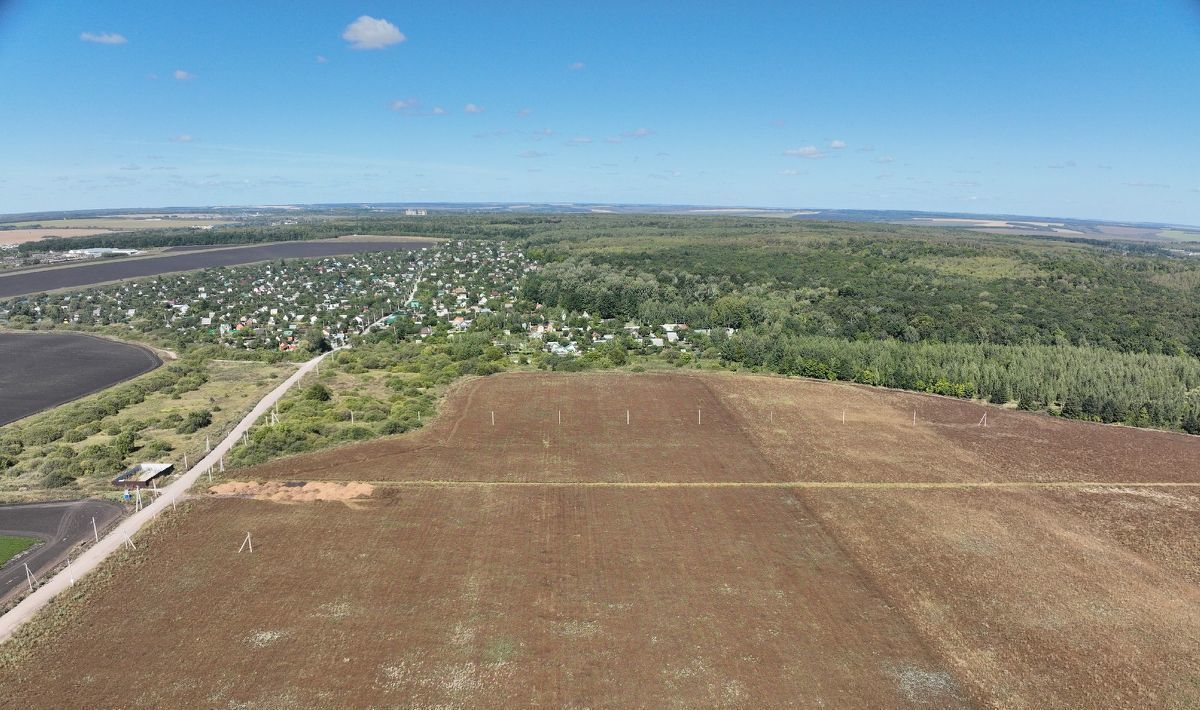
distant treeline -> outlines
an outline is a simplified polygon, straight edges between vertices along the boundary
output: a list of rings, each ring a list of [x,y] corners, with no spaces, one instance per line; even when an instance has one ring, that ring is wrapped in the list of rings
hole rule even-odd
[[[1047,411],[1076,419],[1181,430],[1200,435],[1200,361],[1194,358],[1117,352],[1091,347],[1024,345],[1020,346],[932,343],[909,344],[894,340],[856,341],[816,336],[795,336],[751,330],[714,340],[713,347],[723,360],[783,374],[848,381],[968,398],[982,398],[998,404],[1014,402],[1022,409]]]
[[[327,220],[316,220],[289,225],[237,226],[218,226],[203,230],[186,228],[154,229],[83,237],[47,238],[19,244],[18,251],[25,254],[40,252],[90,248],[120,248],[141,249],[177,246],[238,244],[335,238],[351,234],[442,237],[464,239],[511,239],[528,237],[532,232],[522,223],[527,220],[552,220],[557,218],[526,217],[487,218],[449,215],[442,217],[395,217]]]

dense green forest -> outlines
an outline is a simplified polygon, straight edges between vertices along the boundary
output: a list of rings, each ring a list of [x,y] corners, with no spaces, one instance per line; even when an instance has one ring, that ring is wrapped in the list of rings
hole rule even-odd
[[[853,381],[1006,403],[1081,419],[1200,431],[1200,260],[1172,256],[1152,245],[1051,240],[863,224],[784,224],[762,220],[699,220],[646,218],[639,224],[589,230],[546,230],[528,239],[535,256],[548,263],[525,283],[524,295],[531,300],[571,311],[651,324],[678,322],[715,331],[699,357],[769,372]]]

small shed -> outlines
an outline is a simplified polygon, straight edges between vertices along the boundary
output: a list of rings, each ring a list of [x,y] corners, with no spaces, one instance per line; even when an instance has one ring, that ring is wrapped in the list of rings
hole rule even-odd
[[[112,481],[112,485],[119,487],[131,487],[142,488],[150,486],[152,481],[169,473],[174,468],[172,463],[150,463],[144,462],[135,464],[124,470]]]

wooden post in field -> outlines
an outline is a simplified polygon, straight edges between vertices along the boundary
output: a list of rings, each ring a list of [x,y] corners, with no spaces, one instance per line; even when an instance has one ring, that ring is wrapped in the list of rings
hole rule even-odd
[[[211,440],[210,435],[206,435],[206,453],[212,452],[211,451]]]
[[[142,507],[141,487],[136,487],[135,490],[136,501],[135,506],[135,511],[140,511]]]
[[[30,570],[27,563],[24,563],[24,567],[27,575],[27,584],[28,582],[30,592],[34,592],[34,580]]]
[[[66,559],[67,563],[67,567],[69,583],[73,586],[75,580],[73,576],[73,572],[70,559],[68,554]]]
[[[915,426],[917,421],[917,413],[915,409],[913,411],[912,425]]]
[[[843,425],[845,424],[846,420],[846,411],[843,407],[842,412],[841,421]]]
[[[95,542],[99,543],[98,530],[96,523],[94,515],[92,518],[92,523],[94,532],[94,536]]]
[[[183,469],[185,473],[188,468],[188,458],[186,452],[183,456]]]
[[[212,468],[211,465],[207,471],[207,474],[208,482],[212,484]]]
[[[248,532],[240,547],[239,548],[238,553],[240,553],[248,547],[248,551],[253,554],[253,547],[250,532]]]
[[[125,542],[128,548],[132,550],[136,550],[136,547],[130,538],[128,534],[125,534]]]
[[[223,455],[220,459],[220,470],[221,472],[225,472],[224,456],[223,458]]]
[[[561,427],[562,421],[561,410],[558,410],[557,413],[558,425],[560,425]]]
[[[491,424],[494,428],[495,424],[495,418],[494,411],[493,409],[490,413],[491,417]]]
[[[983,427],[987,427],[987,412],[985,411],[980,421],[979,420],[978,426]]]
[[[697,409],[697,422],[699,426],[701,423],[701,409]]]
[[[630,412],[627,408],[626,415],[627,425],[631,424],[630,423]]]
[[[353,425],[355,422],[355,415],[353,410],[350,410],[350,420]]]

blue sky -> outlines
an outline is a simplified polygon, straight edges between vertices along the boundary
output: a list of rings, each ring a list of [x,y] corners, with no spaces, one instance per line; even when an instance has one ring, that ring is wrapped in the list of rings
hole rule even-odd
[[[110,207],[326,202],[559,201],[894,209],[1007,213],[1200,224],[1200,3],[1189,0],[1077,2],[502,2],[138,2],[0,0],[0,212]]]

